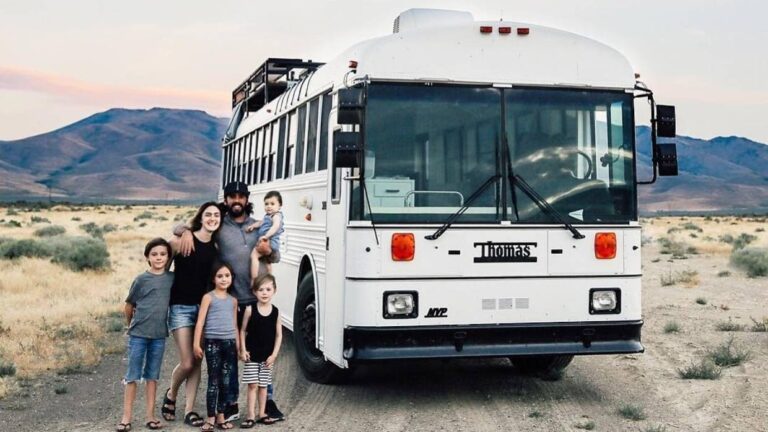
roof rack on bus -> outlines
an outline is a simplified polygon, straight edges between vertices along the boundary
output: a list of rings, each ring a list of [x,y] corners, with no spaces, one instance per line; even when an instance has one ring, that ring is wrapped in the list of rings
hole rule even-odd
[[[254,71],[245,81],[235,88],[232,94],[232,105],[233,109],[242,101],[246,100],[245,111],[256,111],[279,96],[309,73],[325,64],[310,60],[277,58],[269,58]]]

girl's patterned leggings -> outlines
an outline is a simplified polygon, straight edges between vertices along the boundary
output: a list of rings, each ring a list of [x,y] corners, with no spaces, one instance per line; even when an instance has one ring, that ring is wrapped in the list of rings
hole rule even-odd
[[[237,367],[236,341],[232,339],[221,340],[217,339],[206,339],[204,348],[208,371],[208,384],[206,398],[207,413],[208,417],[213,417],[218,413],[224,413],[226,405],[230,376]]]

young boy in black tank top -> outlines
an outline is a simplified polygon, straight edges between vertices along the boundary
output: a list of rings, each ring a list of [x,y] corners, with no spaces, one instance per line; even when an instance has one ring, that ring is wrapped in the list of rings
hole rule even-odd
[[[245,363],[242,382],[248,384],[247,401],[247,418],[241,423],[241,428],[251,428],[256,423],[270,424],[277,421],[266,414],[267,386],[272,383],[272,369],[281,346],[282,334],[282,326],[280,321],[278,308],[270,303],[277,288],[275,278],[270,274],[264,274],[253,281],[252,290],[258,301],[257,303],[249,306],[245,310],[240,331],[241,349],[240,357]],[[259,409],[258,421],[255,410],[257,397]]]

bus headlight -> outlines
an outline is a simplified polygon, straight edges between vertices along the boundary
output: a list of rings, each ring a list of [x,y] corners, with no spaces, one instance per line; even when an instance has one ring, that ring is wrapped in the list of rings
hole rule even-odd
[[[418,298],[417,292],[413,291],[399,291],[397,292],[385,292],[383,298],[383,314],[384,318],[414,318],[418,316],[417,298]]]
[[[597,288],[595,289],[591,289],[589,295],[590,296],[589,307],[590,314],[617,314],[621,312],[620,295],[620,289],[616,288]]]

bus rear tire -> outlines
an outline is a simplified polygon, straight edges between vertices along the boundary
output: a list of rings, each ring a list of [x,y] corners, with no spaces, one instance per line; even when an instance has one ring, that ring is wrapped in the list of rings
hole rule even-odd
[[[515,368],[524,374],[536,375],[544,379],[556,380],[560,378],[564,369],[570,364],[573,359],[574,355],[543,355],[539,356],[529,356],[511,357],[509,358]]]
[[[321,351],[315,347],[316,335],[316,318],[317,312],[313,279],[311,274],[306,274],[300,282],[294,308],[294,329],[293,334],[297,361],[305,377],[311,381],[323,384],[330,384],[342,382],[348,375],[348,370],[341,369],[331,362],[327,361]]]

